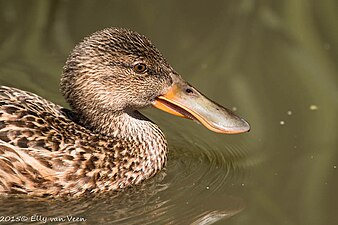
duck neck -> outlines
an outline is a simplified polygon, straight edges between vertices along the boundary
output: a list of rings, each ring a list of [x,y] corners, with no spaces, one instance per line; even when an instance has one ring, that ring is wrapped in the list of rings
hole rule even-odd
[[[108,118],[109,122],[99,128],[99,132],[104,134],[122,139],[129,141],[133,141],[148,142],[153,140],[157,140],[159,138],[165,140],[165,137],[163,133],[157,125],[146,117],[137,111],[127,112],[121,113],[117,115],[111,116]]]
[[[95,115],[95,120],[92,121],[88,120],[80,120],[82,124],[96,133],[99,133],[118,140],[131,144],[130,148],[136,149],[137,151],[136,155],[143,157],[147,165],[151,165],[156,171],[162,169],[166,161],[167,153],[167,142],[163,133],[157,125],[137,111],[131,111],[122,113]]]

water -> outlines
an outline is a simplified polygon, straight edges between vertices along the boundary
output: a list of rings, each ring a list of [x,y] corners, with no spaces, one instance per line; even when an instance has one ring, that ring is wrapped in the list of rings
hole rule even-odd
[[[169,161],[166,170],[139,186],[119,192],[73,199],[54,199],[0,198],[0,220],[19,215],[23,225],[30,222],[43,224],[55,220],[62,224],[74,224],[71,219],[86,220],[77,224],[291,224],[336,224],[338,220],[336,211],[338,180],[337,131],[338,103],[337,48],[338,44],[337,3],[333,0],[316,1],[288,0],[282,2],[245,0],[237,1],[196,1],[189,3],[181,1],[150,1],[0,1],[0,84],[32,91],[59,104],[66,104],[58,90],[59,76],[64,62],[72,47],[85,36],[99,29],[112,26],[128,27],[148,36],[163,53],[173,67],[202,92],[219,103],[233,109],[250,122],[252,129],[248,134],[229,136],[212,133],[200,125],[151,109],[143,111],[146,115],[159,124],[168,138],[170,147]]]

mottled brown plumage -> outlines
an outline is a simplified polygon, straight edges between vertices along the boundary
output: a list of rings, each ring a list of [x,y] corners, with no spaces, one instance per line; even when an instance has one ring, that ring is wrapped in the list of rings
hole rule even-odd
[[[36,195],[79,195],[89,192],[99,192],[123,188],[131,184],[135,184],[151,176],[163,167],[166,159],[167,144],[162,133],[157,126],[146,120],[142,121],[144,128],[140,126],[135,128],[135,136],[126,139],[97,134],[70,120],[61,107],[53,104],[33,94],[12,88],[1,87],[0,92],[1,101],[0,122],[0,193],[22,193]],[[158,159],[151,159],[152,155],[160,155]],[[144,140],[150,138],[149,142]],[[148,152],[154,150],[152,154]],[[153,129],[148,131],[149,127]]]
[[[166,61],[161,54],[147,38],[135,32],[125,29],[110,28],[92,34],[74,48],[66,62],[61,80],[61,90],[73,110],[66,109],[29,92],[7,87],[0,87],[0,194],[24,194],[38,196],[79,196],[86,193],[94,193],[115,190],[139,183],[155,174],[165,166],[167,152],[167,141],[158,126],[138,112],[139,109],[152,105],[174,114],[200,121],[210,129],[218,132],[235,133],[247,131],[249,126],[246,122],[220,106],[208,100],[181,78]],[[199,109],[189,109],[189,103],[178,101],[175,96],[179,86],[179,97],[185,101],[193,100],[216,110],[212,113],[207,115]],[[217,122],[222,115],[229,123]],[[218,114],[212,118],[213,113]]]

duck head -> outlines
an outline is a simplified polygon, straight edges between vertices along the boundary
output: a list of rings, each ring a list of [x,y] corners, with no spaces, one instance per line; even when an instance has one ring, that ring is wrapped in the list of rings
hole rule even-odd
[[[84,125],[94,129],[103,123],[96,118],[102,118],[108,121],[110,117],[116,117],[126,113],[131,115],[138,110],[149,106],[153,106],[172,114],[197,121],[212,131],[231,134],[249,131],[250,127],[246,121],[229,110],[210,100],[189,84],[170,66],[162,55],[152,43],[144,36],[126,29],[109,28],[97,32],[86,38],[74,48],[66,63],[61,80],[61,90],[70,105]]]

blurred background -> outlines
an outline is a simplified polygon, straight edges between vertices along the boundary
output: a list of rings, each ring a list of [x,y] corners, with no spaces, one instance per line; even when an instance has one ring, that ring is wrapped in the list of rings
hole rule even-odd
[[[283,224],[291,225],[297,224],[337,224],[338,180],[338,28],[338,2],[334,0],[286,0],[282,1],[264,0],[194,1],[118,0],[76,1],[56,0],[44,1],[18,0],[6,1],[0,0],[0,85],[12,86],[36,93],[58,104],[67,106],[59,90],[59,81],[63,65],[72,48],[87,35],[107,27],[120,27],[129,28],[145,35],[157,46],[171,64],[183,77],[211,99],[233,110],[251,123],[251,133],[232,136],[216,134],[195,123],[168,115],[153,109],[148,109],[143,112],[160,126],[168,138],[170,147],[169,162],[166,170],[144,184],[120,192],[69,200],[40,200],[21,198],[0,198],[0,216],[29,216],[37,214],[50,218],[70,215],[85,218],[84,224]]]

